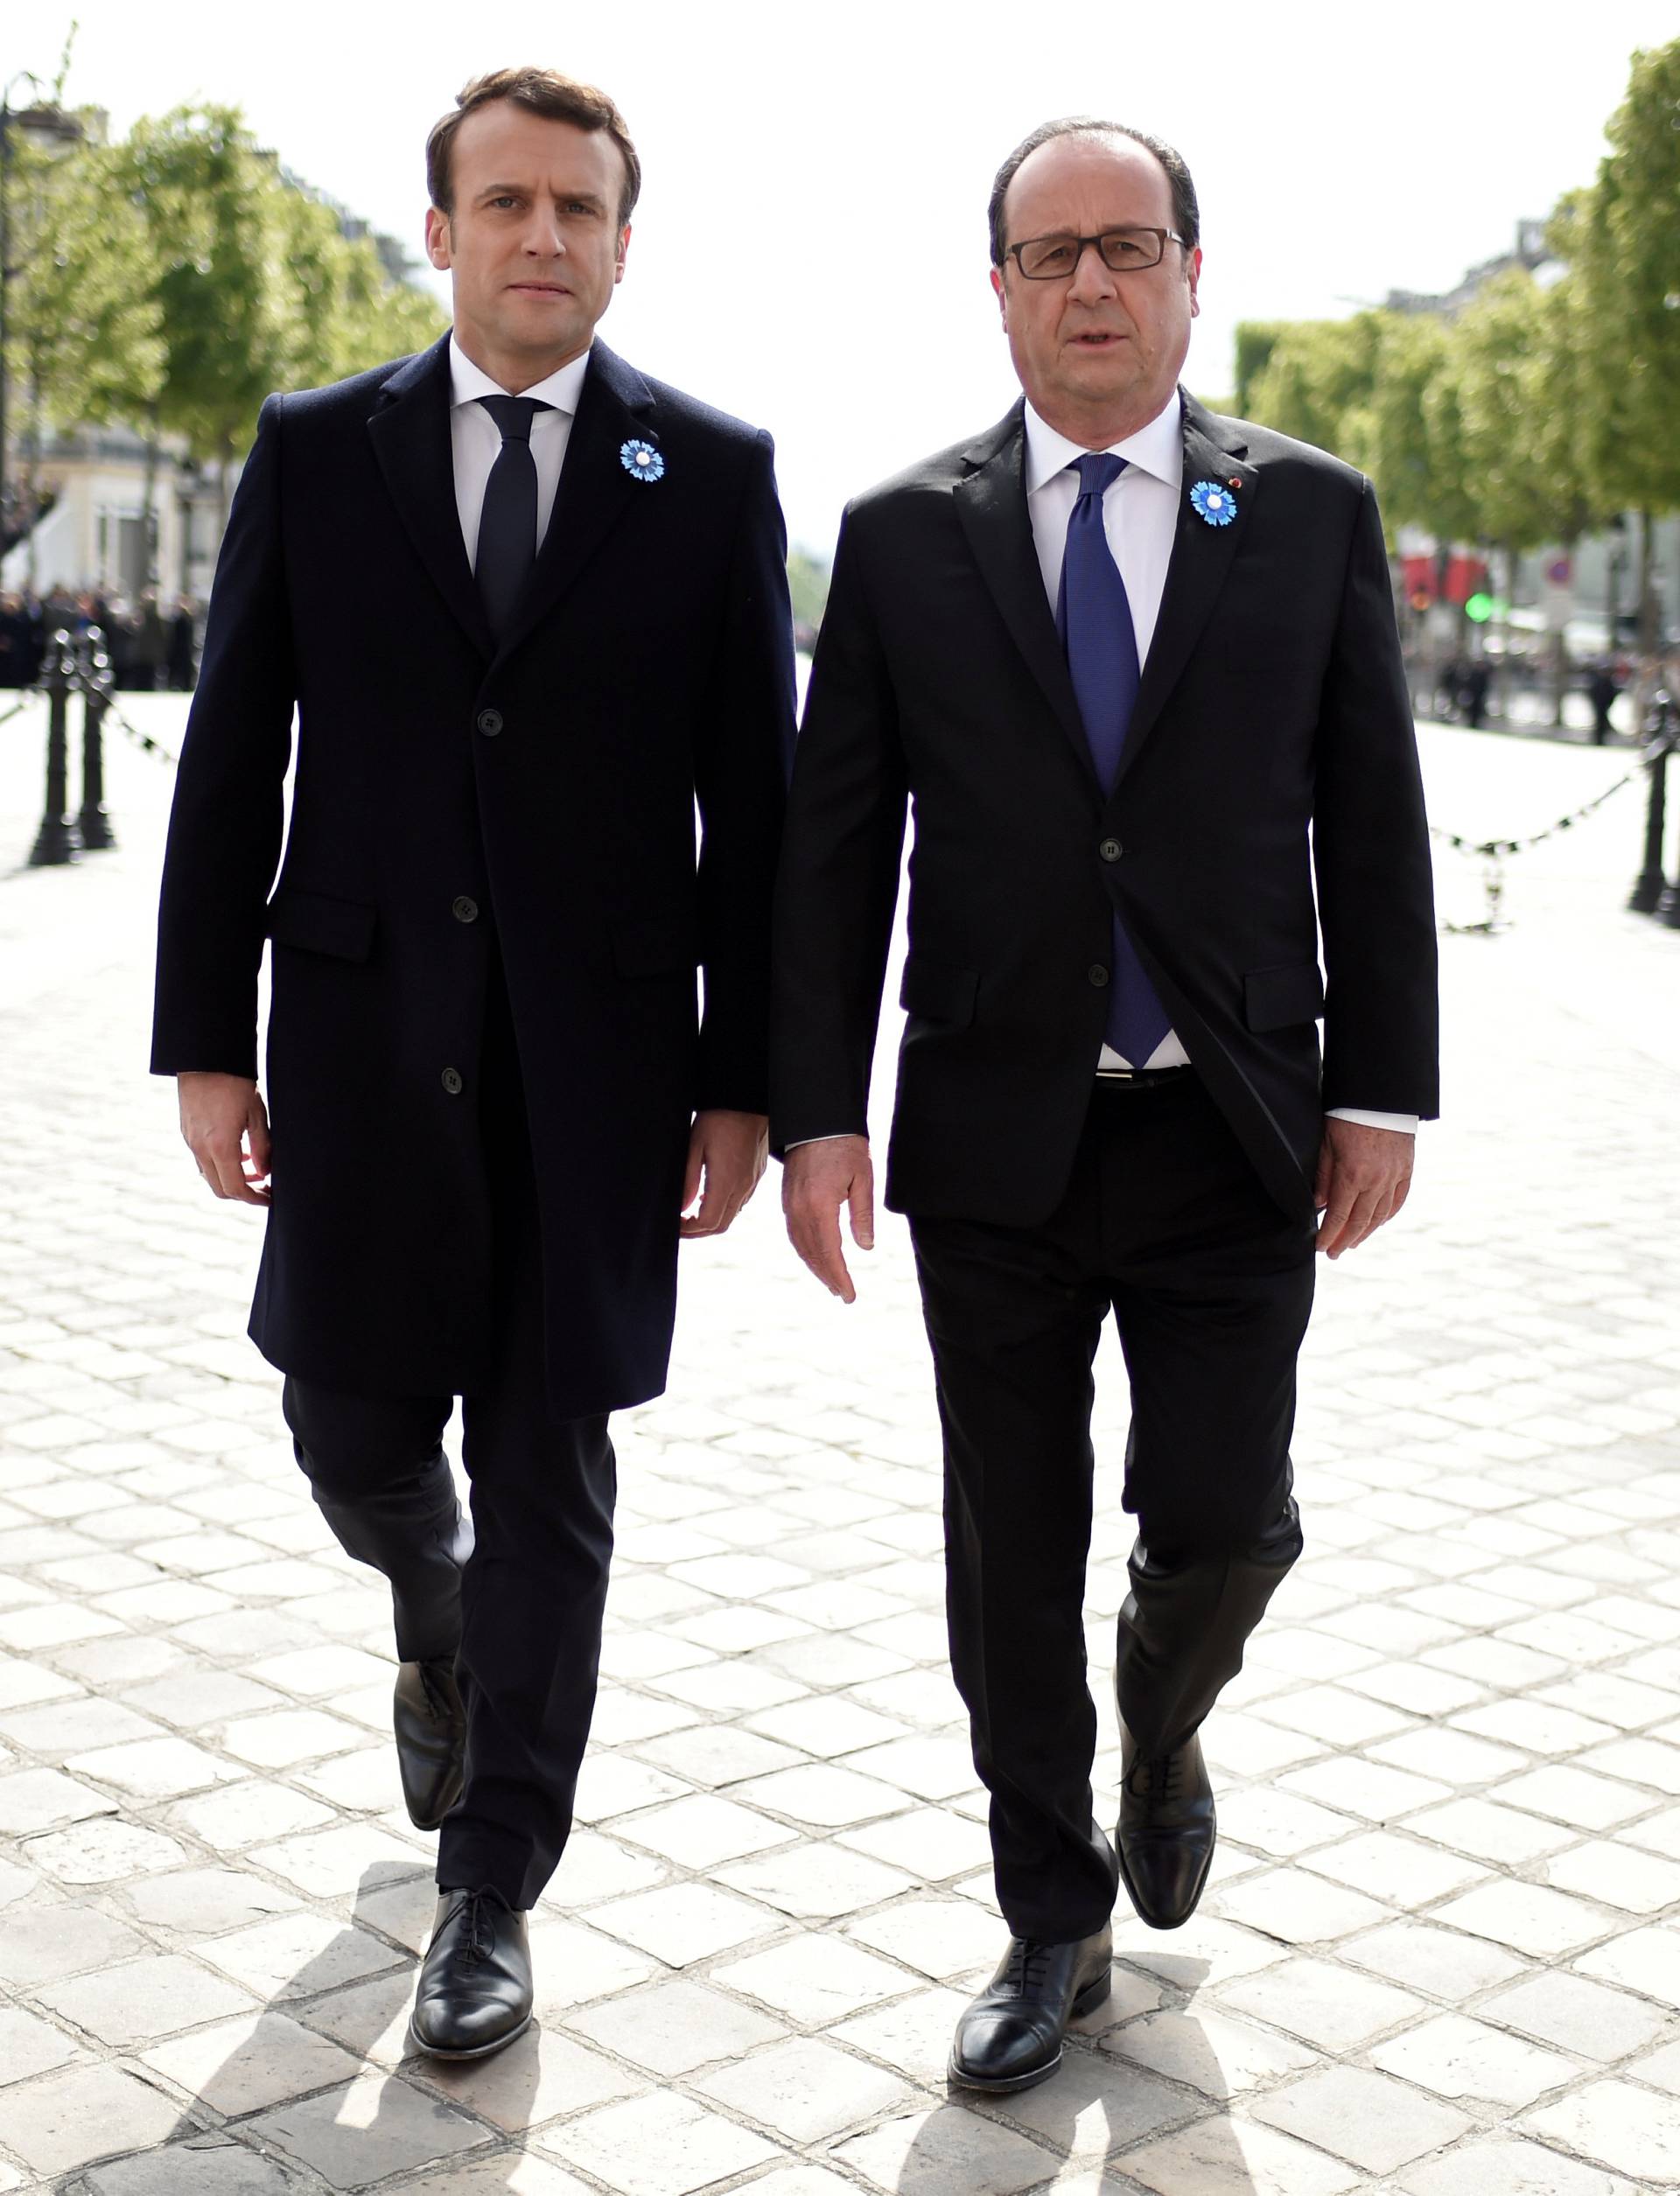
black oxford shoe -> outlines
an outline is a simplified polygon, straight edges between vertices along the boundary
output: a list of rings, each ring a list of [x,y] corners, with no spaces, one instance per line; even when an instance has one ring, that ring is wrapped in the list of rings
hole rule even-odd
[[[1167,1754],[1152,1758],[1142,1753],[1123,1731],[1123,1796],[1116,1837],[1121,1877],[1139,1916],[1153,1928],[1180,1927],[1194,1912],[1208,1878],[1215,1843],[1215,1810],[1212,1788],[1197,1736]]]
[[[466,1714],[451,1661],[438,1660],[400,1663],[394,1699],[394,1725],[402,1787],[407,1811],[416,1828],[435,1830],[460,1797],[463,1787]]]
[[[1112,1933],[1107,1927],[1082,1941],[1054,1945],[1013,1938],[989,1987],[969,2005],[958,2024],[948,2071],[950,2081],[969,2088],[1002,2094],[1026,2089],[1049,2079],[1061,2061],[1064,2034],[1071,2019],[1090,2011],[1107,1999],[1111,1987]]]
[[[431,1938],[418,1978],[410,2030],[415,2047],[439,2060],[466,2060],[487,2056],[515,2040],[530,2025],[534,1997],[526,1914],[510,1908],[494,1890],[451,1889],[441,1891]]]

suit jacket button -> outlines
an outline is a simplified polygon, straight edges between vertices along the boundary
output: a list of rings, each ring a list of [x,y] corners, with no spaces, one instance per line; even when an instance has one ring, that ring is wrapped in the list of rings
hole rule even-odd
[[[443,1070],[441,1080],[444,1089],[451,1095],[459,1095],[464,1088],[464,1080],[458,1070],[452,1067]]]
[[[1113,837],[1107,837],[1100,843],[1098,850],[1101,859],[1106,864],[1116,863],[1122,858],[1124,850],[1121,842]]]
[[[1088,978],[1093,988],[1104,988],[1109,984],[1110,974],[1109,968],[1103,964],[1091,964],[1088,970]]]
[[[486,737],[493,737],[500,733],[503,728],[504,721],[501,712],[494,709],[489,707],[480,712],[476,720],[478,731]]]
[[[456,920],[464,924],[469,924],[476,920],[480,912],[478,904],[468,896],[460,895],[452,901],[452,913]]]

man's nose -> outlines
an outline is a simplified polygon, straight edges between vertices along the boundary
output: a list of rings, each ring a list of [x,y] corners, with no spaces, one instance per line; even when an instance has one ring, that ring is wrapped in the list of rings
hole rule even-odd
[[[567,248],[564,228],[555,206],[540,205],[533,207],[522,240],[523,250],[529,255],[545,258],[564,255]]]
[[[1096,240],[1090,240],[1082,246],[1078,261],[1068,286],[1068,294],[1084,303],[1096,304],[1115,297],[1118,293],[1116,279],[1103,260]]]

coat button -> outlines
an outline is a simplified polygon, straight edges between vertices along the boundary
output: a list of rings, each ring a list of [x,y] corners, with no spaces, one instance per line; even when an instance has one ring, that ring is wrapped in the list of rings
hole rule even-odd
[[[478,731],[486,737],[493,737],[500,733],[503,728],[504,721],[501,712],[494,709],[489,707],[480,712],[476,720]]]
[[[1101,859],[1107,864],[1117,863],[1122,857],[1124,850],[1121,842],[1113,837],[1107,837],[1100,843],[1098,850]]]
[[[469,924],[476,920],[480,912],[478,904],[468,896],[461,895],[453,899],[452,911],[455,919],[464,924]]]
[[[1105,964],[1090,964],[1088,972],[1088,980],[1094,988],[1104,988],[1109,984],[1110,971]]]
[[[441,1080],[444,1089],[451,1095],[459,1095],[464,1088],[464,1081],[458,1071],[452,1067],[444,1069],[442,1073]]]

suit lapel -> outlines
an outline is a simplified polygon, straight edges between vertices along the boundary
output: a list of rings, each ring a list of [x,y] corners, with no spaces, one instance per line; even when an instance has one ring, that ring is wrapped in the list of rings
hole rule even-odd
[[[486,659],[494,654],[490,629],[466,554],[455,493],[451,425],[451,386],[447,336],[402,365],[382,384],[378,408],[369,420],[369,434],[389,493],[416,552],[448,606]]]
[[[1160,609],[1142,675],[1119,772],[1122,780],[1146,740],[1206,625],[1235,556],[1250,526],[1258,473],[1242,458],[1248,444],[1232,426],[1211,415],[1186,393],[1183,401],[1183,475],[1176,530]],[[1228,525],[1212,525],[1198,514],[1190,498],[1199,482],[1236,489],[1236,515]]]
[[[528,584],[502,643],[502,652],[516,646],[556,605],[638,499],[651,499],[662,492],[656,484],[640,484],[630,476],[619,454],[626,440],[635,438],[657,446],[660,437],[648,418],[654,405],[652,392],[635,370],[598,341],[594,345],[568,442],[553,510]]]
[[[972,469],[955,485],[955,501],[972,555],[1015,642],[1087,771],[1095,776],[1088,745],[1061,644],[1058,636],[1032,533],[1026,493],[1024,405],[1018,404],[1004,420],[963,453],[963,462]]]

